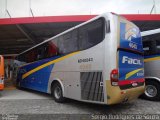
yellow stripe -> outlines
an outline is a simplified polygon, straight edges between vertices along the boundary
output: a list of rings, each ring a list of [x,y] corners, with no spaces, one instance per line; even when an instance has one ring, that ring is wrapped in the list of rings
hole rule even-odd
[[[147,62],[156,60],[160,60],[160,57],[156,57],[152,58],[148,58],[144,59],[144,62]]]
[[[37,71],[43,68],[55,63],[63,60],[76,54],[80,52],[75,52],[73,53],[72,53],[57,59],[44,64],[31,70],[23,75],[22,78],[23,79]]]
[[[141,68],[139,69],[137,69],[130,72],[126,74],[125,80],[126,79],[127,79],[133,75],[141,70],[144,70]]]

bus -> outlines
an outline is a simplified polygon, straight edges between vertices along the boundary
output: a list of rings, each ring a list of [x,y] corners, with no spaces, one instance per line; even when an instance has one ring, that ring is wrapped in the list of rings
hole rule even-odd
[[[4,89],[4,59],[2,55],[0,55],[0,91]]]
[[[145,76],[146,86],[144,94],[143,93],[142,97],[148,100],[150,100],[155,101],[160,100],[160,73],[159,75],[160,67],[160,40],[148,39],[150,40],[147,40],[143,41],[144,57],[144,62]]]
[[[90,20],[67,30],[53,37],[48,39],[41,43],[19,54],[16,58],[16,62],[18,67],[17,82],[17,86],[20,87],[34,90],[51,94],[56,102],[64,102],[66,97],[68,98],[80,101],[112,105],[110,104],[114,104],[131,101],[131,100],[135,99],[144,92],[144,68],[143,49],[140,31],[138,27],[124,18],[117,15],[113,13],[106,13]]]

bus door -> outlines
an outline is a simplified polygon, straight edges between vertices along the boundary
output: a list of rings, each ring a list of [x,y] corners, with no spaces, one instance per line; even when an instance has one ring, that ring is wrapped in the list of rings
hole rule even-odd
[[[4,60],[3,56],[0,55],[0,90],[3,90],[4,86]]]
[[[118,85],[119,85],[121,90],[133,88],[137,87],[145,85],[144,84],[144,70],[143,53],[143,49],[141,37],[139,29],[136,26],[129,22],[121,21],[120,24],[120,38],[118,52],[118,64],[119,80]]]

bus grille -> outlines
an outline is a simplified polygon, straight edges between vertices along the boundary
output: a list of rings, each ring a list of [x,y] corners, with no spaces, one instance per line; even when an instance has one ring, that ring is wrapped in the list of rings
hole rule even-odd
[[[103,81],[102,72],[81,72],[80,76],[81,82],[81,98],[84,100],[98,101],[103,102],[104,100],[103,87]],[[101,83],[102,85],[100,85]]]

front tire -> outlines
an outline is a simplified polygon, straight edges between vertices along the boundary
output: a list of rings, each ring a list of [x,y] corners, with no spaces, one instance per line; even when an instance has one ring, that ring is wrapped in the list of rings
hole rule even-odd
[[[154,80],[148,80],[150,81],[146,81],[146,85],[144,95],[143,93],[142,98],[153,101],[157,101],[160,100],[160,83]]]
[[[53,84],[51,88],[51,93],[52,95],[54,100],[59,103],[63,103],[65,100],[64,96],[63,98],[63,93],[61,85],[57,82]]]

